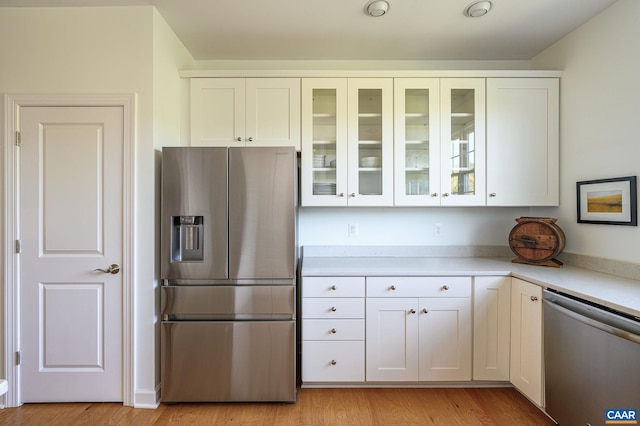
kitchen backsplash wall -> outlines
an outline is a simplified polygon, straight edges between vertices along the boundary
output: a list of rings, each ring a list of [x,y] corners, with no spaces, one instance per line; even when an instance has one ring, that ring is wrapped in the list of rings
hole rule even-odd
[[[507,246],[509,231],[516,225],[515,218],[532,215],[528,208],[490,208],[486,207],[468,208],[318,208],[302,207],[299,214],[299,245],[357,246],[361,245],[372,246],[432,245],[463,246]]]

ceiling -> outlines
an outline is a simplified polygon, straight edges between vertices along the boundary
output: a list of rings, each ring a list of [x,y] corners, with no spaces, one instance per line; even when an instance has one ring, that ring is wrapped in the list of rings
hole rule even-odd
[[[154,5],[196,60],[494,60],[528,60],[615,2],[617,0],[493,0],[493,9],[482,18],[466,18],[462,11],[473,0],[388,0],[390,6],[386,15],[374,18],[364,13],[368,0],[152,0],[0,0],[0,6],[117,6]]]

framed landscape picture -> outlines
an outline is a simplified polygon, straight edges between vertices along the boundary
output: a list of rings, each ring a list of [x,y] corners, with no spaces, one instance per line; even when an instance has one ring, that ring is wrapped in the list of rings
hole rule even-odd
[[[637,226],[637,199],[636,176],[624,177],[577,182],[577,223],[587,223],[621,225]]]

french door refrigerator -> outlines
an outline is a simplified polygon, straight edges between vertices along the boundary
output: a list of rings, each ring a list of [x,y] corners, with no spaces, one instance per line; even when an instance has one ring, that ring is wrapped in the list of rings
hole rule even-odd
[[[296,402],[296,202],[297,162],[295,149],[285,147],[226,148],[210,147],[173,147],[162,149],[161,265],[161,354],[162,400],[166,402],[219,401],[273,401]]]

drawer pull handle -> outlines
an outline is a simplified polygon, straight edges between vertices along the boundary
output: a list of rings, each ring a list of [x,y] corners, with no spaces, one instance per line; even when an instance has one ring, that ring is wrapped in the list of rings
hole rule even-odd
[[[335,312],[337,311],[337,308],[336,307],[332,307],[331,306],[330,311]]]
[[[330,365],[335,366],[337,363],[335,360],[331,360]]]
[[[534,302],[538,300],[538,297],[534,296],[532,296],[531,295],[530,300]]]
[[[334,285],[333,284],[330,288],[330,290],[336,290],[336,286]]]
[[[446,291],[449,290],[449,286],[447,285],[445,285],[441,288]]]
[[[396,290],[396,286],[394,285],[392,285],[388,288],[393,291],[394,290]]]
[[[334,328],[332,328],[331,331],[332,334],[336,334],[337,330]]]
[[[415,314],[416,313],[415,309],[410,309],[409,312],[411,314]]]
[[[422,313],[427,314],[429,311],[425,308],[423,308]]]

